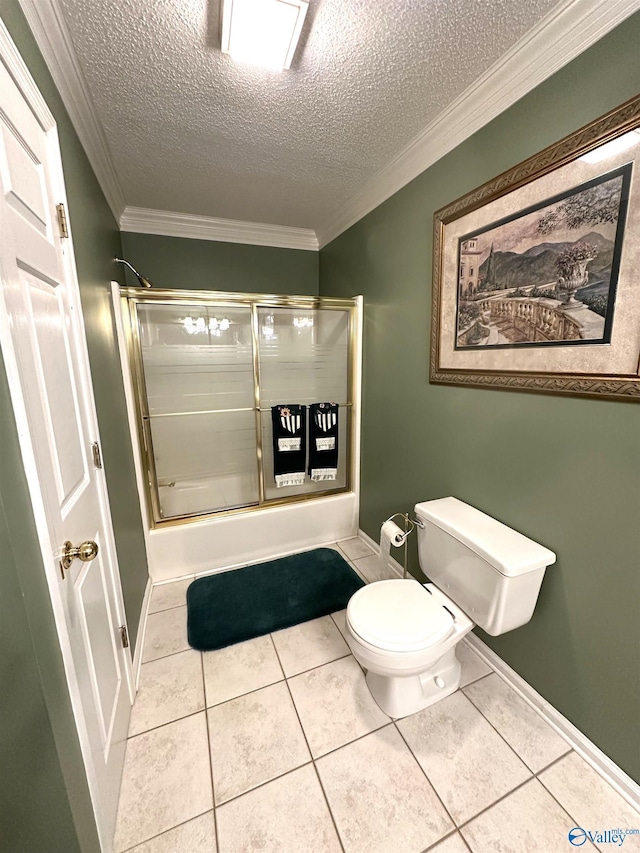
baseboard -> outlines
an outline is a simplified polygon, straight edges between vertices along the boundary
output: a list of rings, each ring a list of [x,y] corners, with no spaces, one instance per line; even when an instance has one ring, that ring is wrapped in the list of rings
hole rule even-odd
[[[377,543],[362,530],[358,528],[357,538],[361,539],[376,555],[380,556],[380,545]],[[404,567],[398,561],[391,557],[391,564],[390,568],[402,579],[404,576]]]
[[[640,811],[640,786],[619,767],[578,729],[546,700],[477,636],[470,632],[465,639],[477,654],[551,726],[557,733],[561,735],[582,758],[586,761],[628,802]]]
[[[142,660],[142,656],[145,639],[147,623],[153,587],[153,582],[149,576],[147,583],[143,599],[138,627],[133,663],[133,672],[135,692],[138,690]]]

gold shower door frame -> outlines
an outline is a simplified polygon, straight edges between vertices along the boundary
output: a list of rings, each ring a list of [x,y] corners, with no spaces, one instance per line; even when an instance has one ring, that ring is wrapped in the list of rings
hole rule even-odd
[[[312,500],[317,500],[353,491],[355,458],[355,414],[360,401],[355,399],[359,385],[356,376],[360,297],[347,298],[288,296],[210,291],[194,291],[167,289],[141,290],[137,288],[121,288],[122,315],[127,339],[128,356],[134,391],[137,429],[145,476],[146,496],[152,528],[165,527]],[[138,305],[154,304],[215,307],[251,307],[251,335],[253,360],[254,410],[256,431],[256,461],[258,477],[258,503],[239,507],[162,518],[161,511],[141,346]],[[261,391],[260,376],[258,311],[262,308],[296,308],[302,310],[331,310],[348,311],[347,400],[344,407],[347,411],[346,483],[344,487],[279,498],[267,498],[265,488],[262,419],[263,413],[272,411],[260,407]],[[218,413],[251,411],[251,407],[218,410]]]

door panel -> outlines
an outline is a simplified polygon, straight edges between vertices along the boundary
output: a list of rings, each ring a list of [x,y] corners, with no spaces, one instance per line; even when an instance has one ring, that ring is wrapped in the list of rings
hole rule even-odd
[[[58,291],[47,282],[38,281],[34,275],[24,276],[27,285],[25,293],[29,301],[31,325],[34,332],[34,356],[42,405],[45,412],[49,440],[60,509],[64,517],[69,504],[80,498],[81,492],[90,487],[87,462],[79,429],[82,424],[75,392],[75,372],[70,360],[70,351],[64,314],[64,302],[58,299]]]
[[[122,676],[119,660],[120,652],[115,642],[115,638],[110,628],[114,620],[109,608],[108,586],[105,575],[105,568],[101,554],[103,544],[100,531],[96,530],[93,536],[100,550],[96,559],[81,566],[74,586],[81,632],[85,646],[90,649],[89,662],[89,672],[92,691],[92,700],[96,708],[100,731],[106,753],[107,761],[115,714],[117,710],[118,689]]]

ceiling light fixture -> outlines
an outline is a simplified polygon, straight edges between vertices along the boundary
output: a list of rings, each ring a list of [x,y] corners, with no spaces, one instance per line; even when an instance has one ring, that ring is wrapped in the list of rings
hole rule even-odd
[[[221,49],[235,60],[280,71],[289,69],[295,52],[309,4],[306,0],[223,0]]]

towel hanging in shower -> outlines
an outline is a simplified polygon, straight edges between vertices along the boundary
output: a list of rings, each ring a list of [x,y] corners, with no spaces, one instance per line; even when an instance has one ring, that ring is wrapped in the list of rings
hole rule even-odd
[[[338,403],[315,403],[310,406],[310,419],[309,438],[310,442],[309,459],[309,472],[312,481],[336,480],[337,476],[338,458]]]
[[[272,406],[274,474],[277,487],[295,486],[304,484],[305,476],[306,442],[306,406],[294,404],[282,405]]]

